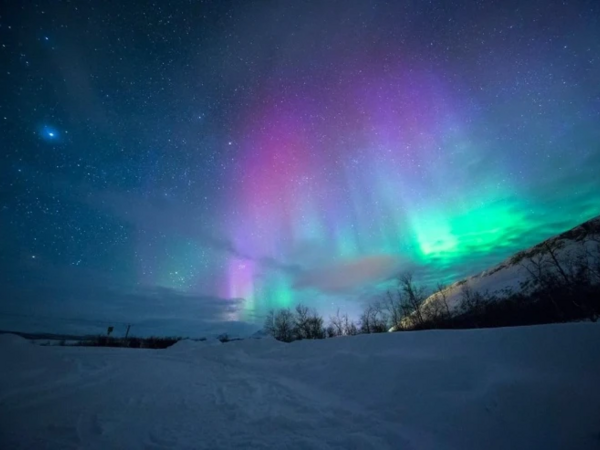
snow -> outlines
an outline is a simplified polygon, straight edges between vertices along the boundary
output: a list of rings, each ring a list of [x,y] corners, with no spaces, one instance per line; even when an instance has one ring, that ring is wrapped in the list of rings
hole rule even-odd
[[[71,449],[421,449],[579,449],[600,447],[600,325],[582,323],[499,329],[410,332],[370,335],[285,344],[269,339],[251,339],[215,345],[185,340],[166,350],[37,346],[13,335],[0,335],[0,448]]]
[[[200,341],[196,340],[188,339],[182,339],[166,349],[168,352],[173,353],[181,354],[193,352],[198,351],[208,346],[218,345],[222,345],[221,341],[215,338],[213,339],[208,339]]]

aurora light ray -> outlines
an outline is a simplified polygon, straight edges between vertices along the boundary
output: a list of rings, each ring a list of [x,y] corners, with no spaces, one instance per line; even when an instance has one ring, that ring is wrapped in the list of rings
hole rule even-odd
[[[239,143],[239,158],[230,175],[233,193],[218,222],[227,224],[226,233],[236,253],[221,256],[223,271],[217,293],[223,297],[246,299],[242,319],[250,319],[270,307],[290,306],[303,301],[328,310],[348,299],[377,295],[378,286],[385,286],[390,277],[401,270],[416,270],[425,284],[451,281],[492,264],[539,239],[540,234],[531,231],[546,228],[546,234],[560,231],[565,222],[554,219],[551,205],[540,203],[535,194],[523,189],[523,171],[515,171],[512,159],[519,150],[506,151],[509,145],[520,145],[514,136],[503,136],[495,126],[490,126],[482,108],[460,83],[449,83],[433,71],[400,65],[394,67],[371,60],[366,69],[342,78],[325,76],[318,86],[277,85],[268,87],[237,124],[234,140]],[[573,225],[599,211],[594,199],[586,207],[573,211],[567,223]],[[570,139],[563,126],[558,133],[552,130],[552,139]],[[528,129],[518,126],[516,135],[523,135],[523,145],[528,145]],[[547,118],[548,124],[561,119],[557,116]]]
[[[120,291],[111,306],[141,304],[146,317],[161,295],[206,312],[203,324],[238,321],[256,328],[268,309],[303,302],[327,316],[338,309],[356,316],[364,301],[380,294],[395,273],[411,269],[420,283],[451,282],[497,263],[515,252],[600,214],[600,3],[586,0],[529,0],[517,2],[395,2],[352,0],[285,2],[175,2],[143,4],[144,20],[139,20],[140,5],[77,5],[42,0],[39,10],[9,6],[10,28],[4,28],[5,79],[2,181],[7,185],[0,210],[1,245],[0,298],[11,298],[13,311],[26,314],[49,290],[66,315],[84,306],[82,292]]]
[[[374,287],[398,270],[430,263],[442,271],[438,276],[446,282],[448,270],[470,257],[486,261],[485,255],[493,250],[505,255],[516,248],[514,239],[535,225],[528,213],[532,208],[524,196],[518,201],[513,194],[517,180],[512,180],[507,161],[501,157],[490,157],[489,140],[474,135],[462,124],[476,122],[478,108],[455,94],[432,74],[398,70],[381,78],[376,70],[344,84],[304,90],[293,95],[263,99],[242,124],[243,161],[233,178],[239,181],[233,203],[242,210],[243,221],[230,227],[234,245],[257,260],[266,257],[281,261],[294,261],[302,268],[326,267],[364,258],[386,257],[388,265],[375,274],[371,282]],[[315,295],[306,282],[300,290],[295,280],[298,275],[272,270],[260,274],[254,263],[233,262],[228,281],[236,295],[257,301],[257,291],[273,305],[287,306]],[[277,288],[269,294],[272,277],[277,277]]]

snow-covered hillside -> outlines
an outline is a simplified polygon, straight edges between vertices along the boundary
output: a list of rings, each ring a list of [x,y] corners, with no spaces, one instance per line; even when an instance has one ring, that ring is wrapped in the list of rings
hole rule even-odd
[[[13,335],[0,335],[0,448],[65,449],[389,449],[581,449],[600,447],[600,325],[580,323],[504,329],[411,332],[338,338],[285,344],[269,339],[252,339],[223,344],[183,341],[166,350],[65,347],[39,347]]]
[[[528,279],[529,275],[523,264],[527,264],[528,258],[547,253],[545,249],[546,244],[554,246],[558,243],[557,254],[559,260],[563,261],[568,258],[579,255],[584,248],[597,256],[597,249],[600,242],[600,215],[570,230],[549,239],[530,248],[517,253],[499,264],[478,274],[459,281],[449,286],[443,291],[450,308],[458,307],[462,298],[462,290],[466,284],[473,292],[488,293],[501,299],[508,291],[516,292],[520,290],[522,283]],[[428,298],[426,302],[434,301],[439,294],[435,293]]]

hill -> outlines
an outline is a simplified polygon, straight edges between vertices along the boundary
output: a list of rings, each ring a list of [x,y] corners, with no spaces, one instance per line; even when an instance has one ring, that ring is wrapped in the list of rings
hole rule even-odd
[[[553,259],[560,265],[568,266],[569,271],[575,268],[573,266],[583,257],[593,260],[600,258],[600,215],[571,229],[515,254],[495,266],[470,277],[463,279],[432,295],[424,303],[435,301],[442,293],[452,311],[458,309],[464,296],[464,292],[466,288],[473,292],[485,293],[496,299],[503,299],[516,292],[527,291],[531,286],[531,269],[541,265],[553,272],[557,271],[557,265]]]

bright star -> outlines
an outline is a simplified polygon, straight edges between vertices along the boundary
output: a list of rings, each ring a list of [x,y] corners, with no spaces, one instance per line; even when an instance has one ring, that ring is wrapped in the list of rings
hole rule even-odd
[[[43,126],[40,132],[41,135],[44,139],[52,141],[58,140],[60,135],[58,131],[54,127],[48,126]]]

